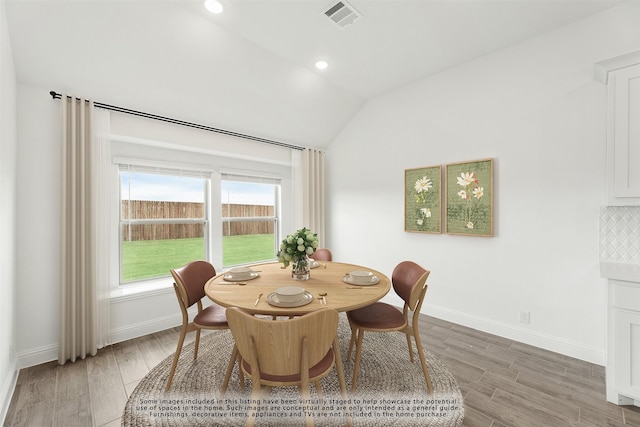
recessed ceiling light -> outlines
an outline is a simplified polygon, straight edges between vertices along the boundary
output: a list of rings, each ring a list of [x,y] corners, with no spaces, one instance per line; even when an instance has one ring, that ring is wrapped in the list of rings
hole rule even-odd
[[[315,62],[315,67],[320,70],[323,70],[327,68],[328,66],[328,62],[323,60],[322,60]]]
[[[222,13],[223,9],[224,9],[222,4],[217,0],[205,0],[204,3],[205,8],[210,12],[215,14],[219,14]]]

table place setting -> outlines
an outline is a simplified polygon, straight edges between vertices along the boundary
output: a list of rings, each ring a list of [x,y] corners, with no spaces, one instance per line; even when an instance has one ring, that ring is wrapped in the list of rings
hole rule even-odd
[[[299,307],[311,303],[313,300],[313,295],[308,291],[303,288],[295,286],[286,286],[276,289],[276,291],[269,294],[266,299],[269,304],[278,307]]]
[[[312,270],[313,269],[320,267],[322,264],[312,258],[309,258],[309,266]],[[324,264],[324,269],[325,267],[326,269],[326,264]]]
[[[369,271],[361,270],[355,270],[345,274],[342,280],[346,283],[350,285],[365,286],[370,286],[379,283],[379,278]],[[349,289],[354,289],[350,287]]]
[[[260,271],[253,270],[251,267],[236,267],[238,268],[233,268],[228,271],[223,275],[223,279],[228,282],[236,282],[237,284],[241,284],[246,281],[255,279],[259,277]]]
[[[263,294],[264,293],[260,293],[257,298],[254,304],[254,306],[257,306]]]

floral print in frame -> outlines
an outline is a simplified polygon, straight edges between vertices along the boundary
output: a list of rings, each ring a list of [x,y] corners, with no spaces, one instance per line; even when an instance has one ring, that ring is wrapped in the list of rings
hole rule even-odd
[[[456,163],[446,165],[445,179],[446,193],[446,233],[452,234],[493,237],[493,159],[484,159],[475,161]]]
[[[405,231],[412,232],[438,233],[442,233],[442,224],[441,193],[442,184],[441,173],[442,167],[440,165],[436,166],[409,169],[405,169]]]

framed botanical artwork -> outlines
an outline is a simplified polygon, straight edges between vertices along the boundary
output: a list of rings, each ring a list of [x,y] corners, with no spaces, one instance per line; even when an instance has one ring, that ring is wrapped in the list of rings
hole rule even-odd
[[[405,170],[405,231],[412,232],[438,233],[442,233],[442,220],[441,197],[442,180],[441,175],[442,167],[440,165],[436,166],[408,169]]]
[[[456,163],[446,165],[445,179],[446,193],[446,233],[452,234],[489,237],[493,236],[493,194],[494,190],[493,181],[493,158],[473,161]]]

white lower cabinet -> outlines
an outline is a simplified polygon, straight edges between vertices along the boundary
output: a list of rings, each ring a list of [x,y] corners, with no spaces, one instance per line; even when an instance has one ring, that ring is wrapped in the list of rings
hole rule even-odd
[[[640,406],[640,283],[613,280],[609,280],[609,309],[607,377],[607,401],[621,405],[633,405]]]
[[[615,316],[618,351],[616,355],[617,375],[616,379],[618,392],[623,395],[636,400],[640,401],[640,312],[632,312],[617,310]]]

